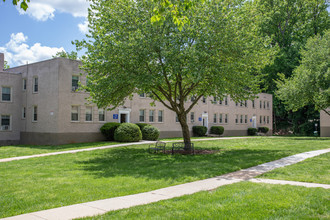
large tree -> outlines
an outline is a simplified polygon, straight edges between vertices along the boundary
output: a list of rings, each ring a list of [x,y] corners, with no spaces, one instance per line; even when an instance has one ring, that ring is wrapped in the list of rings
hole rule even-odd
[[[314,105],[317,111],[323,110],[325,112],[330,116],[330,112],[326,110],[330,105],[330,29],[322,36],[318,35],[309,39],[305,47],[301,52],[302,59],[301,63],[294,71],[293,76],[287,79],[282,74],[283,81],[277,81],[278,88],[277,95],[286,104],[288,109],[295,111],[310,104]]]
[[[184,25],[181,30],[174,21],[171,15],[166,16],[163,22],[155,25],[151,20],[155,3],[151,0],[142,1],[126,0],[93,0],[88,15],[90,33],[86,36],[90,39],[75,43],[79,49],[87,48],[86,56],[83,60],[83,69],[88,73],[89,83],[88,87],[92,100],[100,107],[112,106],[114,108],[123,104],[125,99],[135,93],[149,93],[151,98],[162,103],[166,107],[176,113],[181,126],[186,147],[190,146],[190,134],[186,119],[189,112],[203,96],[213,96],[221,98],[228,94],[236,101],[254,97],[259,91],[259,71],[269,60],[269,49],[264,39],[258,36],[258,22],[260,18],[254,9],[253,3],[249,2],[244,4],[240,0],[233,3],[225,1],[206,1],[185,12],[185,16],[189,19],[189,25]],[[184,101],[193,96],[196,98],[189,105]]]
[[[275,81],[279,79],[278,73],[284,74],[286,78],[292,76],[294,69],[298,66],[301,59],[299,51],[305,45],[308,38],[318,34],[323,34],[325,30],[330,29],[330,18],[327,9],[330,3],[326,0],[255,0],[258,10],[262,15],[261,30],[261,34],[272,38],[271,45],[279,47],[275,60],[271,65],[267,65],[263,71],[265,78],[263,85],[266,92],[274,94],[277,89]],[[319,118],[318,112],[314,110],[314,106],[312,105],[302,108],[295,112],[285,110],[285,105],[276,95],[273,100],[274,122],[274,130],[288,127],[292,127],[296,133],[301,132],[300,126],[305,124],[311,119]]]

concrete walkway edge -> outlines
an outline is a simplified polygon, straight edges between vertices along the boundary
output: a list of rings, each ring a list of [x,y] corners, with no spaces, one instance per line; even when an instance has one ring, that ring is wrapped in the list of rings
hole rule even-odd
[[[51,220],[66,220],[103,214],[107,212],[155,202],[169,199],[202,191],[215,189],[221,186],[236,183],[242,181],[248,180],[264,173],[280,167],[282,167],[294,164],[306,159],[330,152],[330,148],[327,149],[319,150],[302,153],[283,158],[275,161],[263,164],[231,173],[208,179],[177,185],[142,193],[100,200],[78,204],[46,210],[10,217],[4,219],[9,220],[38,220],[42,219]]]

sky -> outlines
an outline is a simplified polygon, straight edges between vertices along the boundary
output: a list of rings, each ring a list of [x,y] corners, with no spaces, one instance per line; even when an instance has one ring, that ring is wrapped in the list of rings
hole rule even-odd
[[[10,67],[14,67],[28,63],[32,63],[52,58],[56,53],[63,50],[67,52],[75,51],[75,46],[71,44],[71,41],[84,39],[88,29],[86,20],[89,3],[85,0],[31,0],[29,7],[26,12],[12,4],[12,0],[6,0],[6,2],[0,1],[0,53],[5,53],[5,59],[8,63]]]

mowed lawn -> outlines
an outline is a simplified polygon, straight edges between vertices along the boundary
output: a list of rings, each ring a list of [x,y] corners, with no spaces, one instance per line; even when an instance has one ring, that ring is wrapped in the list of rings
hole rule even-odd
[[[219,150],[217,153],[209,155],[178,155],[148,154],[147,145],[125,147],[72,154],[68,154],[1,163],[0,164],[0,217],[6,217],[41,210],[89,201],[138,193],[202,179],[208,178],[271,161],[287,156],[302,152],[320,149],[329,148],[330,144],[330,139],[300,138],[266,138],[227,140],[218,140],[195,142],[195,148]]]

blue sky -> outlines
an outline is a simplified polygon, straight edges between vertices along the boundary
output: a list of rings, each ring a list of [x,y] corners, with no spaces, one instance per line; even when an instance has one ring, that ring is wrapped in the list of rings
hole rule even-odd
[[[71,44],[71,40],[80,40],[84,38],[87,30],[87,24],[86,20],[88,4],[87,0],[32,0],[26,13],[13,5],[11,0],[6,0],[6,2],[0,1],[0,26],[1,30],[0,39],[0,52],[5,54],[5,58],[11,67],[21,65],[27,62],[31,63],[51,58],[56,52],[64,50],[68,52],[75,50],[75,46]]]

